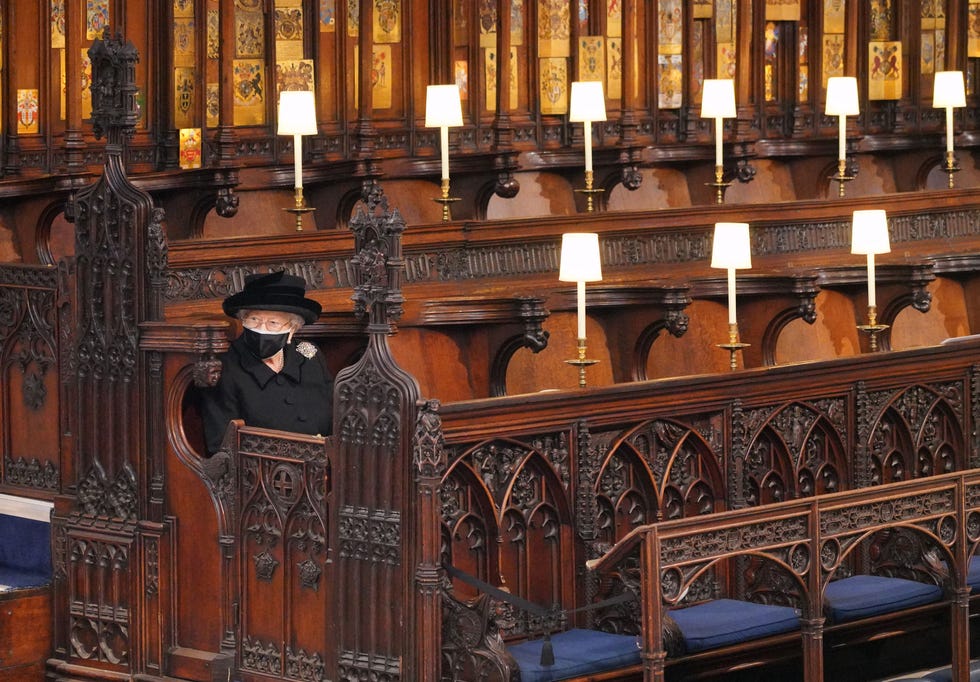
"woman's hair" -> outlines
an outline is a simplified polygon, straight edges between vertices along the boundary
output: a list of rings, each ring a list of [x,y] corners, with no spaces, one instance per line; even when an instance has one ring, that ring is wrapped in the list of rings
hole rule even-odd
[[[253,309],[241,309],[238,311],[236,316],[238,320],[244,322],[245,319],[252,314],[258,312],[278,312],[287,316],[291,325],[297,330],[306,324],[303,317],[297,314],[283,311],[266,311],[259,308]]]

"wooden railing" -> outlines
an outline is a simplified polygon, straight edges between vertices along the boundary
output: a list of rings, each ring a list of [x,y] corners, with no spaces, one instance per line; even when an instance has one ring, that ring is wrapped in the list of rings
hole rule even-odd
[[[927,487],[933,475],[976,468],[980,455],[974,425],[980,413],[980,377],[976,363],[980,340],[968,339],[950,345],[839,360],[682,379],[634,383],[585,391],[562,391],[446,404],[431,412],[440,422],[447,467],[441,483],[443,555],[459,568],[538,604],[581,607],[600,590],[602,579],[572,569],[658,522],[680,519],[697,525],[700,515],[721,512],[761,523],[774,509],[793,510],[805,519],[809,505],[781,507],[777,503],[849,490],[855,505],[874,499],[882,485],[920,479]],[[519,614],[497,625],[504,640],[524,639],[536,631],[526,617]],[[642,622],[623,614],[575,622],[637,632]],[[457,582],[447,594],[446,618],[457,618],[458,606],[477,596],[471,588]],[[827,572],[813,578],[825,580],[841,562],[855,558],[842,549]],[[797,544],[814,557],[807,520]],[[929,508],[962,526],[952,500],[948,509]],[[849,541],[844,529],[823,532],[843,544]],[[831,519],[834,503],[823,501],[821,520]],[[773,534],[774,547],[793,534]],[[796,579],[805,583],[810,577],[798,572]],[[494,650],[484,639],[484,651]]]
[[[589,562],[589,568],[598,572],[611,570],[626,559],[638,559],[641,589],[640,600],[645,680],[661,682],[665,679],[666,653],[662,636],[665,614],[685,596],[694,581],[712,566],[732,557],[761,556],[773,561],[805,594],[801,626],[804,679],[811,682],[823,681],[823,593],[839,567],[870,535],[883,530],[907,529],[924,538],[941,556],[941,560],[949,569],[949,581],[944,585],[950,620],[950,648],[954,679],[967,679],[969,652],[968,642],[969,588],[966,582],[970,553],[980,538],[975,522],[980,512],[980,473],[964,472],[735,511],[651,524],[635,529],[601,558]]]

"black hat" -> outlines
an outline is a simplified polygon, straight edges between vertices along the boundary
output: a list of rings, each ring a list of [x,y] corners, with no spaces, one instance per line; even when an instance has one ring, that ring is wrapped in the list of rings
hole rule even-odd
[[[312,323],[317,319],[321,311],[321,305],[316,301],[305,297],[306,281],[302,278],[279,271],[266,274],[254,274],[246,277],[243,289],[225,299],[222,305],[224,312],[234,318],[240,310],[267,310],[293,313],[302,317],[306,323]]]

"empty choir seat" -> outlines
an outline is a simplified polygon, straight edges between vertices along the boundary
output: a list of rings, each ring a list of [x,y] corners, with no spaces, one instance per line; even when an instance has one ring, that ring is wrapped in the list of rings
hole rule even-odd
[[[669,611],[682,636],[684,650],[689,654],[797,630],[800,626],[800,611],[791,607],[761,604],[733,599],[716,599],[687,607]]]
[[[824,610],[831,623],[841,623],[880,615],[939,601],[943,596],[943,589],[935,585],[899,578],[865,575],[855,575],[828,583],[824,596]]]
[[[639,637],[631,635],[624,635],[584,629],[574,629],[552,635],[550,639],[554,654],[554,664],[542,666],[541,655],[545,640],[541,639],[532,640],[509,646],[508,650],[520,667],[520,682],[554,682],[636,666],[641,663]]]
[[[967,579],[967,584],[971,589],[971,593],[976,593],[980,592],[980,556],[971,556],[969,561]]]

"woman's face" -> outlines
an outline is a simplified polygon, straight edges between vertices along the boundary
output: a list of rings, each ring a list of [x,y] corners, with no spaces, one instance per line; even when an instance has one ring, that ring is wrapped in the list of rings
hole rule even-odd
[[[252,310],[246,312],[242,317],[242,323],[246,328],[258,331],[265,331],[273,333],[294,332],[293,323],[294,325],[293,316],[288,313],[276,311]]]

